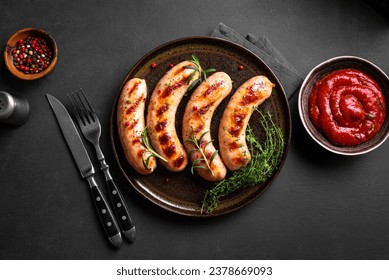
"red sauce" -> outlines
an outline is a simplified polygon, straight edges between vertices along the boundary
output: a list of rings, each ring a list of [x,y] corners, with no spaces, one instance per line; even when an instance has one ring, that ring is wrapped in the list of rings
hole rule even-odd
[[[384,97],[378,83],[366,74],[357,69],[345,69],[337,70],[324,77],[316,83],[309,98],[309,111],[310,119],[317,129],[327,136],[327,137],[333,144],[341,146],[348,146],[357,145],[367,141],[374,137],[381,128],[385,118],[386,112],[386,106]]]

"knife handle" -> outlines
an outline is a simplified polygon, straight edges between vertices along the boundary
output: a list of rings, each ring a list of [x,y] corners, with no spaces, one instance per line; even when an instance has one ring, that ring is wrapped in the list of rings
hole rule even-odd
[[[105,197],[98,187],[96,182],[92,176],[87,178],[90,186],[91,192],[96,209],[101,222],[104,229],[111,243],[116,247],[120,247],[122,243],[122,239],[121,235],[120,230],[114,217],[111,209]]]
[[[127,206],[119,189],[116,184],[112,178],[107,180],[108,189],[114,210],[116,214],[117,220],[124,235],[130,242],[134,242],[135,238],[135,224],[130,211]]]

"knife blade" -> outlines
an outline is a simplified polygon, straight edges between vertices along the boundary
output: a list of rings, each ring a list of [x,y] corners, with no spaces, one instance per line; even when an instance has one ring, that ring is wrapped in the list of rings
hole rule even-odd
[[[94,176],[95,171],[81,138],[68,112],[62,103],[56,98],[49,94],[45,94],[55,115],[64,137],[70,149],[74,159],[82,177],[88,181],[95,206],[96,206],[97,213],[107,236],[112,245],[116,247],[120,247],[122,243],[122,239],[119,227],[113,215],[113,213],[105,197],[98,186]]]

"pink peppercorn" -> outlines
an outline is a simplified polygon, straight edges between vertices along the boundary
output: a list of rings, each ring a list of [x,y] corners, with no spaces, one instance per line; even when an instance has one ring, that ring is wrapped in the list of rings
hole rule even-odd
[[[49,48],[48,44],[43,38],[39,37],[26,37],[28,38],[18,40],[15,48],[11,52],[13,59],[13,63],[16,68],[22,72],[28,74],[33,74],[38,73],[46,69],[51,62],[52,57],[52,53]]]

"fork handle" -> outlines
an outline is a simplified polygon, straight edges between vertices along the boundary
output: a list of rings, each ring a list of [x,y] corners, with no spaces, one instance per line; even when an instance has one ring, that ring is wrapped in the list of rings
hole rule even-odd
[[[105,197],[99,188],[93,176],[87,177],[87,179],[90,186],[91,192],[92,197],[99,217],[105,232],[112,245],[119,248],[122,244],[122,240],[119,228],[114,217],[111,209]]]
[[[116,214],[117,220],[119,224],[123,234],[130,241],[134,243],[136,230],[135,229],[135,224],[131,214],[127,206],[119,189],[116,184],[112,178],[107,179],[107,183],[110,197],[112,202],[113,208]]]
[[[109,171],[109,165],[107,164],[99,146],[99,145],[95,146],[101,166],[101,169],[104,173],[108,188],[108,192],[112,203],[112,206],[116,215],[118,223],[121,229],[123,234],[130,242],[134,242],[136,233],[135,224],[130,211],[119,189],[113,179]]]

